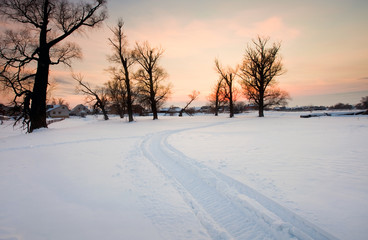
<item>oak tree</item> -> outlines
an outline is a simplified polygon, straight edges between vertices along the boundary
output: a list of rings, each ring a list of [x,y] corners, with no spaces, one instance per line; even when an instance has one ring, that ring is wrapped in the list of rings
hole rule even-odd
[[[160,48],[155,48],[150,46],[148,42],[141,43],[143,44],[136,43],[135,49],[133,53],[135,59],[139,66],[139,68],[135,75],[135,79],[137,80],[138,96],[140,99],[142,104],[149,105],[153,114],[153,120],[158,119],[158,110],[161,105],[167,100],[171,93],[171,84],[164,83],[168,75],[164,69],[159,65],[159,61],[162,56],[164,51]]]
[[[78,2],[70,0],[2,0],[0,6],[0,15],[13,23],[12,30],[6,30],[1,38],[0,53],[0,80],[13,90],[15,95],[15,99],[23,97],[24,118],[30,126],[27,131],[31,132],[35,129],[47,127],[46,116],[46,94],[48,86],[50,66],[62,63],[70,66],[72,58],[77,58],[81,56],[80,48],[75,43],[67,42],[65,39],[75,32],[80,31],[86,28],[94,27],[103,21],[106,17],[106,0],[94,0],[89,3],[82,1]],[[32,86],[25,86],[28,84]]]
[[[239,75],[241,79],[241,83],[245,97],[251,102],[257,105],[259,112],[259,117],[264,117],[264,107],[277,105],[285,103],[289,96],[286,92],[281,90],[276,87],[276,77],[284,73],[284,69],[279,52],[281,45],[280,43],[273,43],[271,47],[266,46],[270,38],[263,38],[258,36],[257,40],[253,40],[253,46],[248,45],[245,52],[243,62],[241,66]]]

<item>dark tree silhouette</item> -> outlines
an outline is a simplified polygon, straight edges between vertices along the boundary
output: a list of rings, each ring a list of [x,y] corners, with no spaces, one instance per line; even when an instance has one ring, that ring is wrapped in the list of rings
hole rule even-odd
[[[220,107],[224,105],[227,101],[226,99],[225,92],[226,87],[222,78],[220,77],[214,86],[212,90],[212,93],[208,96],[208,100],[210,101],[211,106],[214,110],[215,117],[216,116],[218,116],[218,114]]]
[[[222,94],[229,103],[230,118],[234,117],[234,85],[237,72],[237,69],[233,69],[229,67],[226,70],[222,67],[217,59],[215,59],[215,68],[218,73],[220,76],[221,82],[222,80],[225,85],[226,86],[222,88],[223,92]],[[220,92],[221,94],[221,90],[220,88]]]
[[[86,27],[94,27],[106,18],[106,0],[94,0],[92,4],[88,3],[63,0],[2,0],[0,6],[0,15],[1,15],[24,29],[8,31],[3,38],[0,51],[1,63],[0,78],[4,81],[12,88],[15,94],[15,98],[24,97],[23,104],[25,119],[29,118],[30,127],[27,131],[31,132],[35,129],[47,127],[46,116],[46,95],[48,84],[50,65],[55,65],[61,63],[71,65],[71,59],[81,56],[80,49],[76,44],[63,41],[73,33]],[[32,89],[24,88],[24,82],[31,81]]]
[[[333,106],[330,106],[329,109],[340,110],[349,110],[353,109],[353,106],[350,104],[338,103]]]
[[[112,45],[113,53],[109,58],[110,61],[121,65],[118,69],[113,68],[111,69],[116,77],[116,79],[121,79],[125,82],[127,108],[128,112],[128,116],[129,122],[133,122],[133,110],[132,89],[132,85],[130,75],[130,69],[134,62],[134,60],[132,56],[132,52],[128,48],[128,43],[126,39],[126,36],[123,31],[124,22],[120,19],[117,24],[117,26],[111,29],[113,34],[113,38],[109,38],[110,44]]]
[[[107,114],[106,107],[108,102],[108,98],[106,88],[100,87],[95,88],[93,89],[88,82],[83,82],[83,78],[81,75],[77,75],[73,74],[73,78],[77,81],[78,84],[76,88],[77,92],[84,94],[86,97],[86,102],[89,103],[93,103],[93,108],[96,110],[101,110],[104,116],[105,121],[106,120],[110,119],[109,118]]]
[[[249,100],[257,105],[259,110],[259,117],[264,117],[264,108],[268,105],[270,106],[272,102],[281,102],[286,100],[288,96],[285,91],[281,91],[276,88],[267,91],[276,85],[276,77],[284,73],[284,71],[279,52],[281,45],[280,43],[273,43],[272,47],[268,48],[266,46],[270,38],[262,38],[258,36],[257,40],[253,40],[253,46],[248,46],[245,52],[243,63],[240,69],[240,73],[244,94]],[[274,98],[280,98],[278,101]]]
[[[159,61],[162,56],[164,51],[160,48],[152,48],[147,41],[142,44],[136,43],[135,49],[133,53],[135,59],[140,66],[140,70],[139,68],[134,77],[137,81],[137,85],[139,97],[143,105],[149,105],[153,114],[153,120],[158,119],[158,108],[164,103],[171,93],[171,84],[165,84],[164,82],[167,77],[167,73],[163,68],[159,66]]]
[[[361,109],[368,109],[368,96],[364,96],[366,97],[362,97],[361,101],[356,106],[356,108]]]
[[[277,106],[285,106],[289,103],[286,101],[290,100],[290,98],[289,93],[285,91],[280,89],[275,85],[274,85],[267,88],[264,93],[263,108],[264,109]],[[258,108],[259,106],[258,102],[259,96],[259,92],[255,91],[255,89],[249,85],[248,85],[241,81],[241,85],[243,90],[243,95],[253,104],[255,104]]]
[[[187,103],[185,107],[181,109],[181,111],[179,113],[179,117],[182,117],[183,113],[187,111],[186,110],[193,101],[197,99],[200,93],[199,91],[193,90],[191,94],[188,95],[190,99]],[[188,112],[187,113],[189,115],[193,115]]]
[[[122,80],[118,78],[113,78],[113,79],[109,81],[105,84],[108,97],[111,104],[111,108],[115,110],[118,115],[119,113],[120,118],[123,118],[126,110],[126,104],[127,92]]]

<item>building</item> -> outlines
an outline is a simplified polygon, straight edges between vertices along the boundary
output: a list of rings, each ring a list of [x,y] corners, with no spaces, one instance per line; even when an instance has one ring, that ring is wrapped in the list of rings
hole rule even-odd
[[[92,112],[88,109],[89,108],[81,104],[80,104],[76,106],[70,111],[70,115],[77,116],[85,117],[86,115],[91,113]]]
[[[173,116],[179,114],[182,108],[174,106],[172,106],[168,108],[164,108],[160,109],[159,113],[160,111],[160,113],[164,113],[166,117],[166,115],[168,115]]]
[[[48,117],[55,118],[69,118],[69,110],[67,106],[65,105],[49,105],[47,106],[47,110],[46,112]]]

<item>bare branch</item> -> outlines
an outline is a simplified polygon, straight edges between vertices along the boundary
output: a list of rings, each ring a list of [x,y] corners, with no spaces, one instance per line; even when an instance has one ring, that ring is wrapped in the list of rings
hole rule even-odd
[[[73,72],[72,76],[73,78],[78,84],[76,88],[77,91],[87,96],[87,101],[91,103],[94,102],[94,107],[100,109],[103,113],[105,121],[109,119],[107,114],[106,109],[105,110],[108,101],[107,92],[105,88],[100,88],[92,89],[92,88],[88,82],[83,82],[83,76],[80,74],[74,74]]]
[[[99,24],[106,19],[106,0],[95,0],[95,5],[88,4],[84,3],[74,4],[65,0],[56,2],[54,12],[55,10],[55,15],[54,20],[57,27],[62,30],[63,33],[49,42],[47,46],[51,47],[63,40],[77,30],[84,26],[89,27],[93,27]],[[98,13],[96,12],[100,9],[103,9]]]
[[[235,70],[229,67],[225,70],[221,65],[218,60],[219,59],[215,59],[215,69],[218,73],[220,76],[220,81],[225,83],[227,87],[222,87],[222,95],[227,99],[229,103],[230,113],[230,117],[234,117],[234,99],[233,95],[234,91],[233,85],[238,69],[237,67]],[[221,84],[220,82],[219,85]]]

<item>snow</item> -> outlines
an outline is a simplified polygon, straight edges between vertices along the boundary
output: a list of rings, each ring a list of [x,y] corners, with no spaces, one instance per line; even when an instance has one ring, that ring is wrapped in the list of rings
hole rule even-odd
[[[227,115],[213,116],[207,115],[181,118],[162,115],[158,121],[152,121],[150,117],[137,117],[133,123],[114,117],[108,121],[90,116],[86,118],[71,118],[50,125],[48,129],[40,129],[29,135],[11,127],[12,122],[6,121],[0,127],[0,240],[32,239],[138,239],[346,239],[364,239],[368,234],[368,173],[366,138],[368,133],[368,116],[319,117],[306,119],[299,118],[300,113],[267,112],[265,118],[258,118],[255,113],[239,115],[230,120]]]

